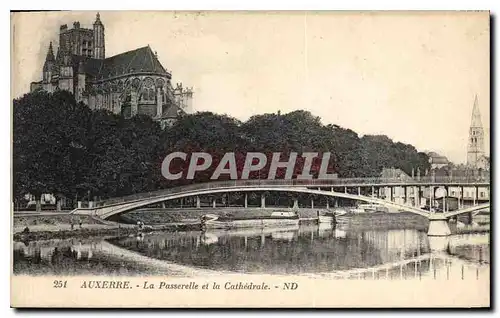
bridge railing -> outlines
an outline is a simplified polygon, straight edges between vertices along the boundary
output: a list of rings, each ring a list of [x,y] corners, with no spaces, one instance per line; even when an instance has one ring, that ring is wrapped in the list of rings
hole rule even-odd
[[[97,202],[97,206],[101,206],[156,197],[190,191],[210,189],[239,187],[258,186],[296,186],[319,187],[327,187],[362,186],[371,185],[375,186],[384,185],[413,185],[434,184],[438,185],[443,184],[449,185],[458,184],[463,185],[472,184],[482,184],[489,183],[490,179],[489,176],[485,177],[473,177],[469,176],[465,177],[438,177],[428,176],[417,178],[384,178],[380,177],[366,178],[346,178],[324,179],[279,179],[271,180],[263,179],[241,180],[232,180],[200,183],[148,192],[135,194],[118,198],[113,198],[104,200]]]

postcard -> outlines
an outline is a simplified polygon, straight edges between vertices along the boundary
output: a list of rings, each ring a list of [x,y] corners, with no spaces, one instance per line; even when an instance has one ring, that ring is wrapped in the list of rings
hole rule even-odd
[[[11,307],[150,308],[392,308],[490,307],[490,14],[486,11],[341,12],[329,11],[185,11],[50,11],[11,13],[12,115]]]

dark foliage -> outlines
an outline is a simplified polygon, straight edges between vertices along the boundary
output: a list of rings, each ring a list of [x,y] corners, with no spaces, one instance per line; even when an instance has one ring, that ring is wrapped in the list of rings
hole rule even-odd
[[[59,91],[52,94],[41,92],[30,93],[14,100],[13,117],[13,181],[14,197],[19,198],[28,193],[38,196],[44,192],[71,198],[115,197],[194,182],[208,182],[216,166],[226,152],[235,152],[238,177],[240,177],[247,151],[262,152],[267,155],[268,163],[260,172],[251,172],[250,179],[266,178],[273,152],[282,152],[281,160],[285,161],[291,151],[299,153],[293,177],[301,173],[305,160],[299,155],[305,152],[332,153],[328,173],[336,172],[341,177],[357,177],[378,176],[383,168],[394,167],[411,174],[412,169],[426,171],[429,167],[427,156],[417,151],[413,146],[393,141],[385,136],[364,136],[360,138],[354,131],[335,125],[323,125],[319,118],[306,111],[296,111],[286,114],[265,114],[253,116],[244,123],[229,116],[205,112],[182,116],[172,127],[162,130],[159,124],[149,117],[139,115],[129,119],[104,110],[93,111],[81,103],[77,103],[71,93]],[[213,157],[211,169],[197,173],[194,180],[181,180],[169,181],[161,176],[161,164],[166,154],[178,151],[189,153],[199,151],[211,153]],[[321,162],[320,157],[311,164],[311,174],[317,176]],[[174,162],[172,169],[187,170],[188,162]],[[284,178],[284,169],[278,169],[276,178]]]

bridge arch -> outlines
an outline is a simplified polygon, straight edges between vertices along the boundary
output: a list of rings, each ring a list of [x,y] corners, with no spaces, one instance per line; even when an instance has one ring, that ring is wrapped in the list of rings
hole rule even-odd
[[[490,203],[488,202],[489,203],[484,203],[482,204],[469,207],[458,210],[445,213],[444,216],[447,218],[449,218],[460,215],[461,214],[473,212],[479,212],[482,210],[484,210],[490,208]]]
[[[371,203],[379,204],[384,206],[398,209],[420,215],[425,217],[429,217],[429,212],[416,207],[413,207],[373,197],[337,192],[309,189],[305,187],[304,188],[292,187],[273,187],[249,186],[247,187],[240,187],[208,189],[203,189],[171,194],[166,194],[162,196],[144,199],[123,203],[119,203],[101,207],[85,209],[77,209],[72,213],[79,214],[90,214],[104,219],[108,219],[112,216],[122,214],[149,205],[166,201],[194,196],[215,194],[220,193],[245,192],[261,192],[265,191],[274,192],[286,192],[301,193],[349,199]]]

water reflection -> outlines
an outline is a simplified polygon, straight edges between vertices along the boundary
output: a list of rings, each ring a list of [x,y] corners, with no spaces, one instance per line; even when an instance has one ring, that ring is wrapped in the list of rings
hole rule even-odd
[[[210,230],[206,232],[189,232],[159,233],[104,240],[56,240],[14,244],[14,273],[49,272],[53,273],[80,274],[85,271],[100,274],[122,274],[152,275],[159,272],[158,264],[177,264],[202,269],[250,273],[309,274],[355,279],[430,279],[475,278],[489,274],[489,234],[466,234],[437,239],[430,238],[423,232],[411,229],[358,231],[345,227],[320,224],[310,226],[232,230]],[[155,266],[148,263],[142,260],[155,260]],[[135,257],[126,258],[127,254]]]

